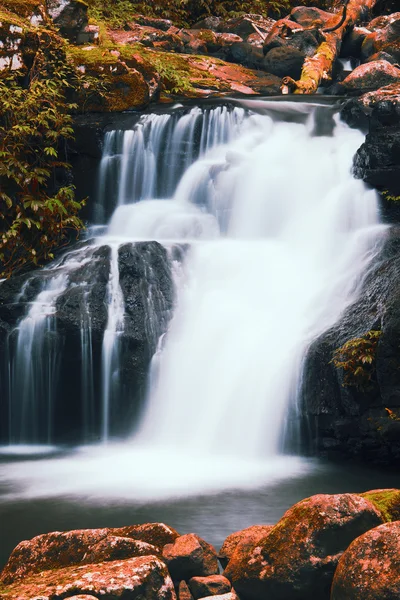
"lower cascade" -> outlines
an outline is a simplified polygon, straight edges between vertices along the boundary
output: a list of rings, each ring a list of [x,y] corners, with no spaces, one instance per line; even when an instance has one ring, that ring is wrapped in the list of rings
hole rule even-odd
[[[1,330],[3,363],[1,367],[0,440],[9,447],[119,441],[124,438],[124,448],[148,448],[156,457],[161,450],[239,460],[272,458],[296,448],[299,425],[296,415],[304,356],[311,341],[334,324],[357,296],[365,272],[378,251],[381,234],[376,194],[351,175],[353,157],[364,136],[342,123],[331,105],[261,100],[203,108],[178,107],[169,115],[145,115],[131,130],[107,133],[99,179],[101,190],[98,215],[107,213],[108,190],[115,209],[104,233],[78,245],[47,268],[0,284],[0,297],[13,299],[5,304],[9,325]],[[162,176],[158,166],[164,159],[170,170]]]

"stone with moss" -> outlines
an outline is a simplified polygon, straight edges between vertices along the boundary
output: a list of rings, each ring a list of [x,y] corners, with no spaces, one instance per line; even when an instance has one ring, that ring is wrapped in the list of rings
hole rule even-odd
[[[378,489],[376,490],[371,490],[360,495],[373,504],[382,515],[383,519],[387,522],[400,520],[400,489]]]

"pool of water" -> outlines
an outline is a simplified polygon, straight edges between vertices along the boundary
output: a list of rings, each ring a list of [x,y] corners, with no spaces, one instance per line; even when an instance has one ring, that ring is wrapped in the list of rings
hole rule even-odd
[[[278,462],[273,469],[258,471],[249,467],[247,479],[242,478],[222,480],[215,463],[215,478],[207,493],[200,493],[194,482],[198,474],[199,486],[204,486],[204,475],[195,463],[190,474],[190,465],[182,458],[182,472],[176,477],[177,463],[171,465],[166,457],[159,457],[159,477],[153,470],[146,468],[151,484],[145,493],[139,493],[132,483],[135,479],[143,492],[143,475],[137,470],[133,458],[131,465],[111,453],[117,467],[112,474],[108,467],[100,461],[99,470],[91,478],[82,465],[95,470],[88,459],[75,453],[60,453],[56,451],[50,455],[42,455],[38,448],[35,455],[0,454],[0,568],[4,565],[10,553],[17,543],[41,533],[81,528],[112,527],[158,521],[164,522],[183,533],[195,532],[218,548],[228,534],[254,524],[274,524],[290,506],[305,497],[319,493],[360,492],[382,487],[400,487],[400,474],[391,471],[350,464],[335,464],[315,459],[296,459]],[[167,481],[176,483],[166,486]],[[187,489],[181,484],[186,481]]]

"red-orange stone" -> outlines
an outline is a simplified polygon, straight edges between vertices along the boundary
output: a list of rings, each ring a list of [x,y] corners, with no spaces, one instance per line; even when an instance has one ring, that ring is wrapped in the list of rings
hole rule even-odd
[[[400,596],[400,522],[396,521],[382,525],[371,530],[354,540],[344,553],[339,561],[335,574],[332,587],[331,600],[399,600]]]

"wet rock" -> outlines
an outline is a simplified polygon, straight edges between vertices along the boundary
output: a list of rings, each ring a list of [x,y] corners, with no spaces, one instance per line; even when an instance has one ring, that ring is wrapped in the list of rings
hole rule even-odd
[[[86,595],[80,595],[68,596],[69,600],[92,600],[97,597],[90,595],[84,594]]]
[[[328,600],[334,572],[340,556],[353,539],[381,523],[383,519],[380,514],[372,504],[363,498],[351,494],[317,495],[299,502],[287,511],[280,521],[247,553],[242,553],[240,557],[236,551],[223,574],[231,581],[236,592],[246,600],[257,600],[270,597],[276,600],[300,600],[313,597],[323,600]]]
[[[104,528],[100,529],[75,530],[64,532],[54,532],[37,536],[30,540],[21,542],[13,551],[0,577],[0,581],[6,585],[40,572],[81,564],[90,564],[150,555],[159,556],[163,547],[167,544],[172,543],[180,536],[175,530],[162,523],[147,523],[142,525],[137,525],[111,529]]]
[[[129,27],[129,31],[116,31],[110,36],[119,43],[126,44],[135,44],[140,43],[149,48],[162,48],[163,50],[175,52],[182,52],[184,46],[183,42],[179,36],[168,29],[167,31],[151,26],[138,25],[137,23],[131,23]]]
[[[220,26],[222,22],[222,18],[214,16],[209,16],[193,25],[193,29],[203,29],[210,30],[216,32],[220,31]]]
[[[181,600],[194,600],[187,583],[183,580],[179,582],[178,595],[178,599]]]
[[[179,536],[178,532],[164,523],[147,523],[140,525],[136,525],[113,529],[108,530],[114,535],[131,538],[154,546],[161,551],[166,544],[172,544]]]
[[[219,32],[236,34],[244,40],[248,40],[249,36],[260,32],[264,35],[270,31],[274,22],[271,18],[265,18],[260,15],[250,14],[246,14],[239,17],[230,19],[220,24],[218,30]]]
[[[132,539],[128,537],[120,537],[107,535],[107,537],[89,549],[81,562],[93,564],[107,561],[122,560],[135,557],[147,556],[152,555],[161,558],[161,550],[152,545],[145,542]]]
[[[218,557],[223,568],[225,568],[236,552],[237,551],[238,556],[244,553],[246,554],[253,548],[270,532],[273,526],[271,525],[253,525],[243,530],[233,533],[226,538],[220,550]]]
[[[82,596],[108,597],[116,600],[128,598],[132,600],[176,600],[176,596],[171,579],[164,563],[154,556],[147,556],[119,561],[115,561],[90,565],[86,565],[52,570],[32,576],[0,590],[2,600],[30,600],[35,597],[44,600],[55,600],[61,597]]]
[[[365,63],[384,60],[395,66],[397,65],[397,60],[392,56],[386,52],[382,51],[380,51],[372,55],[365,60]]]
[[[332,586],[331,600],[357,600],[361,598],[365,600],[397,600],[400,596],[400,521],[384,524],[365,533],[352,542],[341,558],[338,564]]]
[[[355,69],[343,80],[342,85],[345,90],[354,90],[365,91],[378,89],[390,84],[400,82],[400,68],[395,67],[387,61],[383,60],[379,60],[361,65]]]
[[[77,42],[79,34],[83,31],[88,24],[88,7],[86,3],[81,0],[46,0],[47,10],[53,21],[63,35],[73,42]]]
[[[142,71],[135,68],[132,62],[125,60],[124,56],[112,50],[105,50],[93,45],[81,47],[68,47],[68,54],[76,69],[84,74],[107,82],[109,88],[106,94],[93,93],[88,98],[84,87],[78,90],[73,98],[80,105],[85,106],[85,111],[102,112],[117,112],[147,106],[150,100],[150,88]]]
[[[386,521],[400,521],[400,489],[379,489],[366,492],[360,495],[373,504],[380,512],[385,520]]]
[[[195,600],[198,600],[205,597],[222,595],[231,591],[231,584],[228,579],[221,575],[213,575],[206,577],[194,577],[189,580],[189,588]]]
[[[287,18],[278,21],[274,24],[264,41],[263,52],[265,56],[271,49],[278,47],[290,47],[299,50],[308,56],[314,54],[315,50],[322,39],[318,29],[306,29],[300,24]]]
[[[363,42],[361,49],[361,56],[362,60],[365,60],[373,54],[377,52],[383,51],[393,56],[398,61],[400,61],[400,13],[398,12],[385,18],[381,16],[380,20],[374,20],[367,27],[374,30],[369,34],[368,34]]]
[[[342,58],[355,57],[359,57],[361,51],[361,47],[367,35],[371,33],[369,29],[362,27],[354,27],[351,31],[344,36],[341,47],[340,55]]]
[[[384,432],[392,430],[391,423],[396,424],[394,433],[398,433],[397,421],[389,417],[388,408],[396,415],[400,415],[400,374],[397,368],[398,341],[400,334],[400,307],[398,301],[400,290],[400,233],[398,227],[392,227],[381,239],[382,247],[365,280],[358,299],[344,314],[337,324],[312,344],[305,361],[301,409],[306,414],[313,450],[322,456],[353,457],[363,461],[396,465],[400,457],[400,439],[396,436],[385,437]],[[333,352],[349,340],[362,338],[369,330],[382,330],[376,349],[375,362],[370,384],[361,390],[355,385],[343,386],[343,370],[335,368],[332,362]],[[393,185],[399,185],[400,154],[392,149],[398,143],[390,125],[378,129],[380,135],[366,142],[357,155],[356,161],[363,159],[363,170],[368,164],[368,171],[363,171],[364,176],[371,180],[390,183],[390,174],[393,173]],[[334,438],[340,442],[334,454],[320,447],[320,440],[326,437]],[[386,115],[389,121],[394,115],[389,111]],[[396,211],[396,203],[391,203],[391,211]],[[394,164],[397,160],[397,172]]]
[[[203,600],[239,600],[239,598],[235,592],[233,591],[220,595],[214,596],[208,596],[202,599]]]
[[[213,547],[198,536],[194,534],[187,534],[177,538],[173,544],[167,544],[163,549],[163,558],[166,563],[174,581],[187,580],[193,577],[202,576],[214,575],[218,574],[218,564],[216,551]]]
[[[30,540],[22,541],[13,551],[0,577],[0,581],[4,584],[10,584],[40,572],[80,564],[89,550],[107,538],[108,529],[93,529],[91,530],[77,530],[65,532],[54,532],[37,536]]]
[[[168,19],[154,18],[142,15],[135,15],[135,21],[138,25],[151,27],[166,32],[173,26],[173,22]]]
[[[300,78],[303,64],[305,58],[305,54],[295,48],[287,47],[278,47],[276,48],[272,48],[266,55],[264,59],[264,67],[266,71],[280,77],[289,76],[296,80]]]
[[[315,7],[297,6],[292,9],[288,18],[292,21],[299,24],[305,28],[322,28],[331,26],[338,20],[338,16]]]
[[[263,54],[261,50],[246,42],[238,42],[232,44],[229,48],[226,54],[226,60],[236,63],[248,68],[255,69],[263,65]]]

